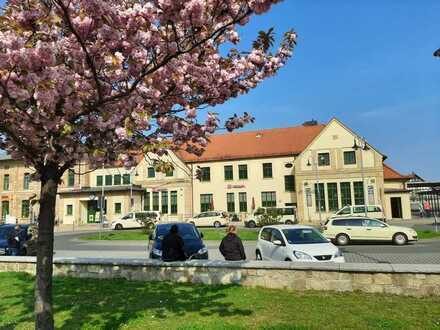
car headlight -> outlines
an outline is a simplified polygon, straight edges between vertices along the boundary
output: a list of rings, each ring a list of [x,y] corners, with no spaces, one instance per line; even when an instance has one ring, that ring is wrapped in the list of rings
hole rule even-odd
[[[208,249],[206,247],[202,247],[204,248],[199,249],[197,253],[201,255],[204,254],[208,253]]]
[[[162,256],[162,251],[158,249],[154,248],[152,250],[152,254],[153,254],[160,257]]]
[[[293,253],[295,257],[299,260],[313,260],[313,258],[309,255],[303,252],[299,251],[294,251]]]
[[[339,248],[335,254],[334,253],[334,258],[341,257],[343,256],[343,254],[341,250]]]

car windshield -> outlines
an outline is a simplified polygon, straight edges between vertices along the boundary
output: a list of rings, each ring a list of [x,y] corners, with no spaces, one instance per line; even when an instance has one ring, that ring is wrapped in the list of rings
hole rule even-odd
[[[299,229],[284,229],[283,232],[289,244],[309,244],[328,243],[327,239],[322,236],[317,230],[310,228],[303,228]]]
[[[199,239],[200,237],[198,232],[194,226],[189,224],[177,224],[178,228],[178,233],[183,240]],[[164,236],[169,233],[169,232],[171,228],[172,224],[163,224],[156,227],[156,235],[159,239],[163,239]]]
[[[128,214],[126,215],[120,219],[124,220],[131,219],[132,218],[132,214]]]

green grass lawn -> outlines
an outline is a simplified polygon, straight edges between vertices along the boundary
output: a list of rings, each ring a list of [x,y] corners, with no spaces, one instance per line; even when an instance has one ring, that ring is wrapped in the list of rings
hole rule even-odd
[[[55,328],[60,329],[186,329],[264,329],[269,330],[312,329],[440,329],[440,298],[416,298],[371,294],[349,293],[298,292],[231,286],[217,286],[187,285],[163,282],[158,283],[131,282],[123,280],[103,280],[64,278],[54,278],[54,294]],[[0,329],[33,329],[33,277],[22,273],[0,273]]]
[[[105,232],[101,234],[101,240],[145,240],[148,238],[148,234],[143,233],[141,230],[131,230],[129,231],[117,231]],[[225,235],[225,228],[215,229],[207,228],[209,229],[201,228],[198,230],[205,235],[203,239],[208,241],[213,240],[217,241],[222,240]],[[247,229],[239,229],[239,233],[238,233],[242,240],[257,240],[258,231],[251,230]],[[99,240],[99,234],[93,233],[95,234],[85,235],[80,237],[80,239],[87,240]]]
[[[425,239],[440,238],[440,232],[428,231],[424,230],[426,231],[417,231],[419,240],[420,239]]]

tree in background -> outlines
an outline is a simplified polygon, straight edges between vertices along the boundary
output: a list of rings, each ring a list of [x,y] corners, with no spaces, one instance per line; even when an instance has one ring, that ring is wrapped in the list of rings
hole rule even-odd
[[[278,49],[273,51],[273,31],[260,32],[249,53],[233,48],[240,40],[237,28],[248,23],[252,15],[267,12],[278,0],[14,0],[8,0],[0,18],[0,148],[5,150],[13,157],[35,168],[35,178],[41,182],[37,267],[35,294],[36,329],[53,329],[52,290],[53,235],[57,187],[63,174],[81,160],[98,167],[120,160],[128,167],[132,166],[139,152],[163,155],[167,149],[181,149],[200,155],[209,141],[209,136],[221,125],[216,113],[208,112],[204,121],[198,120],[198,112],[202,109],[215,106],[247,92],[268,77],[273,76],[292,54],[296,36],[292,31],[285,33]],[[223,124],[229,132],[254,120],[248,113],[230,118]]]

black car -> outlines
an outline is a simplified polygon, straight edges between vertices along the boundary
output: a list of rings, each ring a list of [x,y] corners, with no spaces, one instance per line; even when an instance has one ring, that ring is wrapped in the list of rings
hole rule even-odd
[[[149,249],[150,247],[150,258],[155,259],[161,259],[162,255],[162,241],[165,235],[168,234],[172,225],[178,225],[178,233],[183,240],[185,253],[187,258],[196,259],[208,259],[208,250],[202,241],[203,236],[192,223],[167,223],[165,224],[157,224],[153,232],[150,236]]]
[[[8,238],[10,233],[14,230],[15,226],[16,225],[10,224],[2,224],[4,225],[0,225],[0,251],[4,253],[4,254],[8,254]],[[22,255],[27,255],[26,249],[24,245],[30,238],[30,236],[28,233],[28,225],[20,225],[21,229],[20,234],[20,249],[19,254]]]

